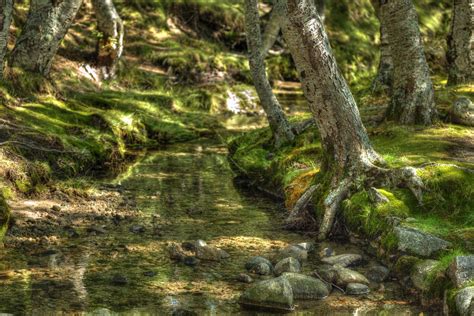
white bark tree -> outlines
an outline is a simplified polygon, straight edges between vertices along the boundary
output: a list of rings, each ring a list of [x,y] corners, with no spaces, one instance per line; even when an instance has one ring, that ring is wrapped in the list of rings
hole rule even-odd
[[[3,75],[3,71],[9,36],[9,32],[12,16],[13,4],[13,0],[0,0],[0,79]]]
[[[72,24],[83,0],[64,0],[60,1],[56,0],[30,0],[30,7],[27,19],[10,58],[10,66],[22,68],[27,71],[38,73],[44,75],[48,75],[54,58],[61,42],[64,38],[69,28]]]
[[[449,75],[448,80],[448,85],[465,84],[474,83],[474,0],[453,0],[453,15],[450,32],[448,36],[448,50],[447,54],[448,66],[448,71]]]
[[[436,111],[434,97],[434,90],[430,76],[430,71],[426,59],[418,22],[418,17],[414,6],[412,0],[385,0],[380,2],[380,16],[383,24],[386,28],[387,37],[393,62],[393,86],[390,105],[387,114],[388,118],[407,125],[416,124],[428,125],[432,124],[436,116]]]
[[[245,21],[247,41],[249,56],[250,69],[256,90],[272,131],[276,148],[285,143],[292,142],[294,137],[291,127],[275,95],[274,95],[266,74],[265,59],[262,43],[262,38],[259,21],[258,0],[245,0]]]
[[[355,100],[345,80],[342,75],[332,51],[324,26],[311,0],[288,0],[286,17],[283,29],[284,38],[288,45],[298,70],[304,93],[318,128],[324,152],[324,156],[316,195],[318,206],[324,213],[321,219],[319,235],[320,239],[326,238],[332,227],[337,212],[343,200],[350,196],[351,192],[359,189],[356,184],[365,186],[382,185],[389,185],[394,186],[403,183],[412,188],[414,192],[419,192],[420,181],[412,169],[391,170],[380,167],[383,162],[372,146],[362,122]]]
[[[123,53],[124,29],[124,25],[114,5],[112,0],[92,0],[93,5],[97,21],[99,31],[101,35],[97,44],[96,55],[97,62],[102,71],[102,75],[105,79],[109,79],[115,76],[117,65]]]

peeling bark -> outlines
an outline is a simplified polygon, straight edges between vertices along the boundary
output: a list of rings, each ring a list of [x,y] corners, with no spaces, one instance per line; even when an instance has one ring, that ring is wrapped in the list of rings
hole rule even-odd
[[[48,75],[52,64],[53,59],[56,54],[60,44],[72,23],[82,3],[82,0],[64,0],[60,1],[42,0],[30,0],[30,7],[27,19],[21,34],[11,55],[10,64],[13,67],[19,67],[27,71],[38,73],[44,75]]]
[[[112,0],[92,0],[98,25],[98,29],[102,36],[100,38],[97,45],[96,55],[98,66],[102,68],[102,74],[105,80],[115,77],[116,67],[123,53],[124,25],[114,5]]]
[[[372,91],[383,91],[390,92],[392,87],[393,79],[393,63],[390,50],[386,29],[385,20],[381,18],[380,13],[380,0],[371,0],[373,6],[380,23],[380,58],[377,75],[372,83]]]
[[[453,15],[450,32],[448,36],[448,50],[447,54],[448,66],[448,85],[465,84],[474,83],[474,0],[453,0]]]
[[[423,45],[418,23],[418,17],[414,6],[411,0],[387,0],[380,2],[380,15],[386,28],[387,37],[393,62],[394,71],[393,76],[393,89],[391,97],[391,102],[386,116],[402,124],[415,124],[430,125],[436,116],[436,112],[434,98],[434,91],[427,62],[425,57]]]
[[[13,0],[0,0],[0,79],[3,75],[4,61],[7,50],[8,41],[9,35],[9,30],[11,22],[12,16],[13,4]]]
[[[303,90],[317,125],[325,154],[323,164],[322,171],[330,176],[329,190],[322,203],[324,214],[320,228],[320,238],[324,239],[328,234],[332,226],[337,211],[342,201],[348,196],[350,187],[355,179],[366,170],[373,167],[380,158],[371,145],[353,96],[339,69],[322,22],[314,6],[310,0],[288,0],[288,10],[283,29],[284,38],[287,42],[296,65],[303,85]]]
[[[245,21],[246,27],[247,43],[249,50],[249,58],[250,68],[256,90],[259,96],[263,108],[266,114],[275,142],[275,146],[277,147],[286,142],[293,142],[294,136],[291,127],[276,97],[273,93],[271,86],[266,75],[265,59],[262,47],[262,42],[259,21],[258,0],[245,0]]]

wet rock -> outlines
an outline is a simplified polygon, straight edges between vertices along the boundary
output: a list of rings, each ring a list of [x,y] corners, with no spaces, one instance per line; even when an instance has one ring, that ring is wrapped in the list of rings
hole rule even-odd
[[[280,261],[286,258],[291,257],[298,260],[301,263],[307,260],[308,256],[308,251],[305,250],[298,246],[292,245],[290,245],[279,252],[275,258],[274,258],[276,262]]]
[[[320,278],[329,283],[333,283],[335,279],[336,275],[336,271],[334,267],[330,265],[324,264],[319,266],[318,266],[313,273],[313,276]]]
[[[439,262],[435,260],[425,260],[416,264],[413,268],[411,275],[411,279],[415,287],[419,290],[425,291],[429,290],[429,284],[428,277],[431,272],[435,269]]]
[[[415,255],[425,257],[429,257],[433,255],[442,250],[444,250],[450,247],[451,243],[432,235],[413,228],[408,227],[398,226],[394,230],[396,236],[398,240],[398,250],[409,253]]]
[[[61,211],[61,207],[58,205],[53,205],[51,208],[52,210],[56,212],[60,212]]]
[[[456,100],[453,105],[451,111],[451,118],[452,122],[459,124],[470,126],[474,126],[474,104],[469,98],[465,97],[461,97]]]
[[[362,261],[362,256],[358,254],[342,254],[340,255],[327,257],[322,259],[321,261],[328,264],[333,265],[338,265],[344,267],[355,265],[360,262]]]
[[[246,270],[252,273],[258,274],[261,275],[269,275],[271,274],[273,270],[273,266],[269,260],[263,257],[257,256],[252,258],[245,264],[245,266]]]
[[[237,276],[237,280],[240,282],[247,283],[252,283],[253,281],[253,279],[248,275],[244,273],[242,273]]]
[[[331,247],[322,247],[319,252],[319,254],[320,258],[324,258],[332,256],[335,256],[336,254],[335,250]]]
[[[200,260],[193,256],[187,256],[183,258],[183,263],[188,266],[195,266],[199,264],[200,262]]]
[[[147,271],[143,272],[143,275],[147,277],[153,277],[157,275],[158,274],[154,271]]]
[[[457,256],[450,265],[448,269],[448,275],[456,287],[460,288],[462,287],[474,279],[474,255],[470,255],[466,256]]]
[[[187,255],[186,253],[179,244],[174,243],[170,243],[167,248],[170,258],[177,261],[182,261]]]
[[[129,230],[131,230],[129,231],[135,234],[141,234],[145,232],[145,227],[140,225],[134,225],[132,226],[131,226]]]
[[[275,265],[274,270],[275,275],[280,276],[282,273],[287,272],[300,272],[301,268],[300,262],[296,259],[291,257],[289,257],[280,261]]]
[[[112,285],[119,286],[124,286],[128,284],[129,282],[127,277],[119,274],[115,274],[117,275],[112,276],[111,283]]]
[[[231,256],[226,252],[218,248],[209,246],[207,245],[202,245],[196,244],[196,248],[195,253],[197,258],[204,260],[213,261],[220,261],[220,260],[229,258]]]
[[[456,295],[455,300],[457,312],[462,316],[470,316],[474,315],[474,286],[470,286],[472,287],[467,287],[459,291]]]
[[[315,250],[315,246],[313,242],[304,242],[294,245],[306,251],[309,253],[310,253]]]
[[[364,295],[369,293],[370,291],[368,286],[364,284],[356,283],[349,283],[346,288],[346,294],[351,295]]]
[[[350,283],[359,283],[369,285],[369,281],[368,280],[365,276],[358,272],[341,266],[334,266],[335,270],[335,275],[334,282],[339,286],[344,287],[348,285]]]
[[[368,269],[367,274],[368,280],[379,283],[385,281],[389,275],[391,271],[387,268],[381,265],[373,265]]]
[[[294,299],[322,299],[326,298],[329,294],[329,290],[327,285],[322,281],[318,279],[312,277],[297,273],[285,272],[281,277],[287,279],[292,289]]]
[[[282,277],[261,281],[253,284],[244,292],[240,298],[240,304],[246,307],[273,310],[290,311],[294,309],[292,288],[288,280]]]

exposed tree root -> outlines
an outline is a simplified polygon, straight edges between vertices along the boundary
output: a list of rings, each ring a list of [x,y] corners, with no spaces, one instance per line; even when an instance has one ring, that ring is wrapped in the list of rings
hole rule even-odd
[[[300,230],[310,227],[317,227],[316,222],[313,216],[308,213],[307,207],[317,189],[321,186],[318,184],[309,187],[298,200],[293,208],[290,213],[289,217],[285,221],[285,227],[288,229],[296,230]]]

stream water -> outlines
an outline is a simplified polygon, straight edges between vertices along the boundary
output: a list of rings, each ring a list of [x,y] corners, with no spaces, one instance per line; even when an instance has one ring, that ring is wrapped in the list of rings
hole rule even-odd
[[[282,229],[282,223],[285,213],[280,204],[248,189],[239,188],[234,182],[234,175],[228,164],[226,148],[215,139],[205,139],[194,142],[171,146],[159,151],[149,153],[114,182],[120,193],[136,201],[138,222],[109,226],[105,234],[83,235],[48,252],[43,252],[33,257],[14,252],[0,260],[0,271],[8,267],[13,273],[0,273],[0,312],[18,315],[53,315],[65,313],[99,315],[187,315],[185,311],[192,311],[200,315],[222,315],[229,314],[254,315],[254,312],[241,309],[237,300],[248,285],[236,281],[234,277],[245,271],[244,264],[251,257],[257,255],[270,255],[289,244],[310,241],[311,237],[305,236]],[[374,287],[372,293],[365,297],[350,297],[336,291],[324,301],[299,302],[294,315],[418,315],[421,311],[404,297],[397,282],[390,281]],[[201,239],[228,252],[231,258],[218,262],[203,262],[193,267],[171,261],[165,248],[169,242],[180,242]],[[363,253],[363,250],[349,244],[331,243],[337,253]],[[314,253],[303,267],[304,272],[311,272],[318,263]],[[130,228],[137,223],[141,227],[139,233],[130,232]]]

